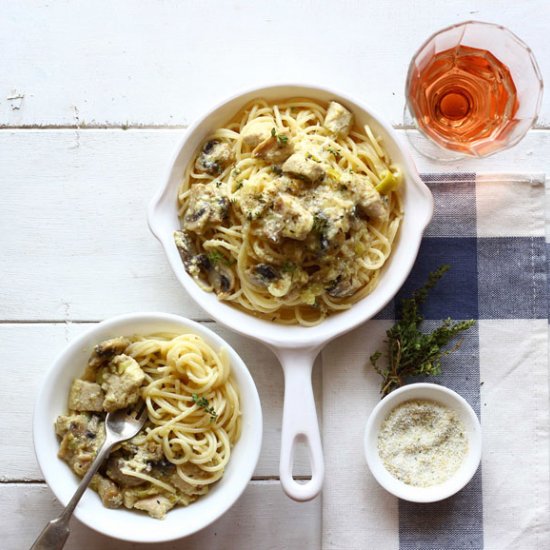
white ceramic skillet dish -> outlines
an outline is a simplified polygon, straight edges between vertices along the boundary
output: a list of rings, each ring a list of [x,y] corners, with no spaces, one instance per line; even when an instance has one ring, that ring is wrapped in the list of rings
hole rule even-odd
[[[33,421],[33,438],[37,459],[46,481],[60,502],[65,506],[74,493],[80,481],[65,462],[58,458],[59,442],[54,430],[55,419],[61,414],[66,414],[69,391],[73,379],[82,374],[94,346],[105,339],[136,334],[148,335],[160,332],[193,333],[201,337],[216,350],[225,348],[229,355],[233,375],[239,388],[242,414],[242,429],[240,437],[233,449],[223,477],[212,487],[208,493],[186,507],[178,507],[169,511],[163,520],[158,520],[138,511],[123,508],[109,509],[103,506],[97,493],[88,488],[74,512],[77,518],[89,527],[110,537],[141,543],[157,543],[180,538],[196,532],[212,523],[230,508],[243,492],[252,476],[259,457],[262,437],[262,412],[259,398],[255,384],[245,364],[235,351],[221,338],[203,325],[188,320],[178,316],[164,313],[133,313],[112,318],[95,325],[70,343],[57,358],[46,374],[35,405]]]
[[[414,263],[424,230],[432,217],[433,201],[430,191],[421,180],[406,147],[391,126],[385,123],[361,102],[329,89],[305,85],[286,84],[256,88],[232,97],[210,111],[188,129],[177,149],[166,179],[149,206],[148,218],[150,229],[162,244],[173,271],[190,296],[213,318],[229,328],[266,344],[273,350],[283,367],[285,378],[285,390],[281,445],[280,478],[284,490],[291,498],[301,501],[312,499],[320,492],[324,475],[324,466],[322,448],[311,382],[311,373],[314,360],[323,346],[336,337],[351,330],[372,317],[390,301],[404,282]],[[307,97],[326,102],[333,100],[340,102],[353,112],[357,125],[369,124],[375,135],[380,137],[393,162],[401,167],[404,174],[403,194],[405,214],[393,252],[382,273],[377,288],[368,296],[347,311],[331,316],[315,327],[283,326],[256,318],[217,299],[216,294],[203,291],[186,272],[173,239],[173,232],[180,228],[177,211],[177,192],[186,167],[202,143],[212,131],[224,125],[252,99],[260,97],[270,100],[278,100],[298,96]],[[306,483],[298,483],[292,476],[295,444],[298,440],[305,442],[309,449],[312,478]]]

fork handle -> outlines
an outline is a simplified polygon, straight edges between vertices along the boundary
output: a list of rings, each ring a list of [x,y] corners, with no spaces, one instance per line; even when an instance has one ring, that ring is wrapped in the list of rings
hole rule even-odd
[[[61,550],[64,546],[70,532],[69,522],[75,508],[89,484],[92,478],[96,473],[113,446],[115,442],[106,437],[105,441],[88,470],[82,479],[75,493],[61,514],[55,519],[48,523],[35,541],[29,550]]]
[[[32,546],[30,550],[59,550],[63,548],[70,533],[70,529],[68,524],[68,520],[58,517],[47,524],[38,537]]]

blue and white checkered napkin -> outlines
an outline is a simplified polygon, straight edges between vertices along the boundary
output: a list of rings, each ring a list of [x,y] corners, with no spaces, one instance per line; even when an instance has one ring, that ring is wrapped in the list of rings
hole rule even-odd
[[[374,319],[353,332],[331,343],[323,353],[323,434],[327,468],[323,500],[323,549],[372,550],[411,549],[550,549],[550,512],[548,318],[545,230],[545,176],[507,175],[443,174],[423,177],[433,191],[436,205],[435,216],[426,233],[414,269],[395,301]],[[456,320],[476,318],[476,326],[465,334],[461,349],[444,359],[442,375],[432,380],[452,388],[466,398],[480,416],[483,433],[482,464],[473,480],[456,496],[435,504],[416,504],[398,500],[380,487],[368,471],[361,447],[367,416],[379,399],[379,376],[367,365],[369,356],[382,346],[386,329],[392,324],[397,300],[423,284],[428,273],[445,262],[452,268],[431,293],[424,311],[428,325],[449,316]]]

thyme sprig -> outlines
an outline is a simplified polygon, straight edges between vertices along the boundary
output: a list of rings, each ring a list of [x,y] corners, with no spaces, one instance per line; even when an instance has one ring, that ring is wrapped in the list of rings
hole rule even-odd
[[[197,405],[199,407],[204,409],[206,413],[211,416],[211,420],[215,420],[217,417],[217,413],[212,406],[209,406],[208,400],[203,396],[199,397],[197,393],[193,393],[192,396],[193,400]]]
[[[429,292],[449,269],[450,265],[442,265],[428,276],[428,280],[423,287],[414,291],[411,297],[401,301],[400,318],[386,333],[387,350],[385,355],[387,359],[387,366],[382,366],[377,363],[383,354],[378,351],[370,357],[370,363],[383,378],[380,391],[383,397],[404,384],[406,377],[423,375],[427,376],[441,374],[441,358],[460,347],[460,341],[453,347],[449,349],[444,349],[459,333],[468,329],[475,324],[475,320],[468,320],[455,322],[448,318],[442,321],[441,325],[431,332],[424,333],[419,330],[424,318],[419,312],[419,307],[425,302]]]

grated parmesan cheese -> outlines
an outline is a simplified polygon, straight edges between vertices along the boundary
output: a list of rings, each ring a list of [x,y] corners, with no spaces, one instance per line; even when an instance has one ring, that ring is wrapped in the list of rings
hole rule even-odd
[[[464,426],[454,411],[439,403],[426,400],[412,400],[403,403],[393,409],[383,422],[378,437],[378,453],[385,467],[393,476],[409,485],[420,487],[427,487],[440,484],[452,477],[463,461],[468,451],[468,442]]]

